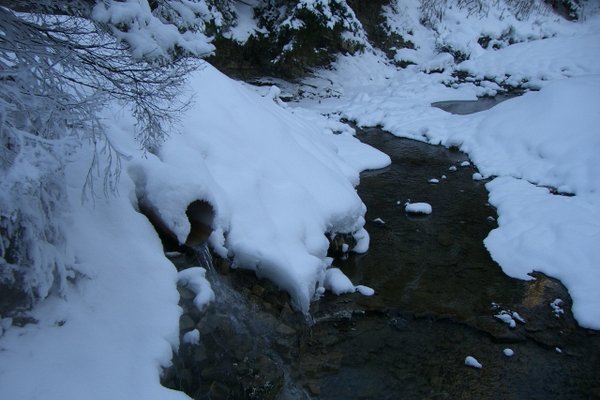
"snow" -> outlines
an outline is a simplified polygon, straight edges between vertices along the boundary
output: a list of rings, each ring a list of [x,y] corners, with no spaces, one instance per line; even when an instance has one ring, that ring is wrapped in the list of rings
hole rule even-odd
[[[467,356],[464,362],[466,366],[472,367],[477,369],[481,369],[482,367],[482,365],[478,360],[471,356]]]
[[[562,307],[563,302],[561,298],[557,298],[550,303],[550,307],[552,308],[554,314],[557,318],[564,314],[564,310]]]
[[[181,242],[185,241],[191,227],[185,213],[188,204],[197,199],[208,201],[216,210],[209,242],[220,255],[232,257],[235,267],[251,269],[289,292],[296,308],[305,313],[323,284],[328,265],[326,232],[352,233],[359,243],[352,251],[367,252],[370,238],[364,227],[366,209],[355,190],[362,168],[377,168],[389,164],[389,157],[355,139],[349,126],[341,133],[330,128],[342,126],[307,110],[296,113],[242,83],[229,79],[208,64],[189,79],[189,90],[198,93],[194,106],[180,119],[180,132],[172,134],[156,154],[142,152],[134,139],[134,121],[130,114],[117,105],[103,115],[112,144],[125,155],[116,193],[81,203],[81,192],[94,150],[83,145],[68,166],[67,183],[70,193],[64,204],[70,211],[65,251],[74,261],[74,283],[68,283],[60,297],[52,295],[31,312],[39,323],[5,328],[0,341],[0,397],[10,399],[184,399],[188,396],[161,386],[159,378],[162,368],[170,365],[173,350],[179,346],[179,316],[177,281],[186,282],[196,292],[195,305],[203,308],[214,296],[200,268],[191,268],[179,274],[164,254],[161,242],[148,220],[138,210],[138,197],[150,203]],[[367,288],[356,289],[353,284],[350,291],[370,292]],[[340,274],[334,282],[339,286]]]
[[[328,269],[327,269],[323,286],[327,290],[336,295],[338,295],[357,292],[365,296],[372,296],[375,292],[372,288],[362,285],[355,286],[345,274],[338,268],[333,267]]]
[[[526,323],[526,320],[517,312],[516,311],[512,311],[511,314],[512,318],[524,324]]]
[[[188,288],[193,291],[196,295],[193,301],[197,309],[201,311],[205,309],[215,298],[215,294],[211,287],[210,282],[205,278],[206,270],[201,267],[191,267],[178,272],[178,283],[183,286]]]
[[[355,290],[364,296],[371,296],[375,294],[374,288],[373,290],[372,288],[362,285],[357,285]]]
[[[185,205],[196,199],[205,199],[215,206],[216,216],[213,226],[218,233],[210,237],[211,245],[218,247],[234,260],[234,266],[255,271],[258,276],[267,278],[291,294],[295,308],[307,313],[316,286],[323,280],[326,266],[324,261],[328,246],[325,232],[353,233],[358,242],[353,251],[364,252],[368,249],[368,233],[363,229],[365,208],[353,187],[359,183],[359,172],[366,168],[377,168],[389,164],[389,157],[357,140],[348,129],[341,134],[334,134],[328,120],[313,113],[291,110],[277,102],[276,94],[271,89],[264,97],[246,85],[227,78],[211,66],[207,65],[190,79],[190,88],[203,96],[197,98],[193,113],[187,113],[182,122],[182,133],[171,137],[162,147],[157,157],[149,157],[135,163],[135,181],[144,186],[147,198],[156,208],[180,241],[184,241],[189,231],[189,223],[185,214]]]
[[[183,343],[194,345],[195,345],[199,344],[200,340],[200,333],[198,329],[194,329],[184,334],[182,339]]]
[[[509,348],[506,348],[503,350],[503,354],[507,357],[512,357],[514,355],[514,351],[513,350]]]
[[[436,184],[439,183],[439,179],[433,178],[431,180],[430,178],[428,182],[432,184]]]
[[[491,203],[498,211],[498,225],[485,240],[485,246],[507,275],[522,279],[531,279],[530,272],[539,271],[561,280],[568,289],[573,301],[573,313],[579,325],[600,330],[600,272],[596,247],[600,240],[600,134],[600,107],[600,14],[588,14],[583,22],[567,22],[550,13],[533,13],[529,19],[519,19],[499,3],[489,5],[485,16],[469,15],[458,7],[446,8],[442,20],[435,23],[435,32],[418,25],[418,6],[409,2],[388,10],[388,20],[397,21],[390,26],[410,38],[416,47],[410,59],[418,64],[398,70],[385,63],[377,54],[368,53],[358,56],[340,56],[333,69],[320,71],[310,82],[319,82],[337,96],[316,100],[300,100],[299,105],[353,121],[359,126],[379,126],[395,135],[448,147],[456,147],[465,152],[478,172],[473,174],[473,180],[496,178],[486,184]],[[454,100],[475,100],[479,95],[495,96],[501,89],[500,85],[523,83],[526,88],[540,89],[505,101],[488,110],[466,115],[453,115],[431,106],[432,102]],[[446,56],[435,49],[447,44],[465,53],[469,59],[457,65],[441,62]],[[498,46],[484,49],[476,41],[483,35],[488,35]],[[466,71],[471,75],[465,82],[457,81],[451,74],[456,71]],[[434,64],[443,65],[444,71],[426,74]],[[562,197],[555,192],[576,195]],[[456,171],[458,166],[452,165],[448,170]]]
[[[384,167],[391,161],[386,155],[357,141],[351,128],[318,114],[324,113],[356,122],[360,127],[380,124],[394,135],[465,150],[482,177],[497,177],[486,184],[490,204],[498,210],[498,226],[485,240],[486,247],[508,276],[529,280],[531,271],[540,271],[563,281],[573,299],[572,312],[581,326],[600,330],[600,273],[597,246],[600,241],[600,108],[600,23],[597,15],[579,23],[562,22],[541,13],[531,22],[492,7],[485,18],[467,17],[464,10],[448,9],[434,31],[419,25],[418,1],[401,4],[395,17],[389,7],[388,19],[398,18],[390,27],[409,36],[416,46],[414,51],[399,51],[395,58],[418,63],[400,71],[382,61],[381,55],[369,52],[361,56],[341,56],[332,70],[323,70],[310,78],[340,96],[283,105],[274,89],[263,97],[256,89],[226,77],[209,65],[190,77],[189,90],[197,93],[195,104],[180,120],[180,133],[171,135],[157,154],[143,154],[133,137],[134,120],[117,105],[104,116],[112,143],[127,156],[116,194],[81,203],[81,190],[93,151],[84,144],[67,168],[69,222],[64,252],[76,271],[59,296],[52,295],[31,310],[38,323],[20,327],[3,317],[0,341],[0,395],[7,399],[184,399],[188,396],[161,386],[158,378],[179,344],[178,281],[187,283],[197,293],[195,304],[204,308],[214,295],[200,267],[178,273],[164,254],[159,238],[150,223],[137,210],[140,195],[153,206],[182,243],[191,229],[184,210],[192,200],[206,200],[216,209],[210,244],[220,255],[232,258],[236,267],[252,270],[289,292],[298,311],[307,312],[311,301],[325,288],[335,294],[354,293],[373,295],[374,289],[352,283],[327,257],[327,232],[351,233],[358,243],[352,252],[367,252],[370,238],[364,227],[366,209],[355,190],[361,170]],[[213,50],[206,37],[181,34],[154,18],[140,2],[132,1],[96,5],[93,12],[95,20],[119,25],[130,20],[143,23],[117,34],[130,45],[135,57],[164,57],[174,45],[199,54]],[[527,87],[542,89],[504,102],[491,109],[471,115],[452,115],[430,105],[437,100],[473,100],[480,95],[496,95],[502,85],[525,81]],[[440,49],[444,44],[465,52],[470,58],[456,67]],[[453,80],[452,71],[468,71],[474,79],[487,79],[482,85]],[[244,39],[254,24],[242,14],[234,38]],[[498,42],[500,49],[482,49],[476,41],[484,33]],[[522,319],[517,313],[500,312],[497,317],[512,326]],[[501,35],[510,28],[516,44],[501,41]],[[184,334],[184,342],[194,343],[200,336],[193,331]],[[413,202],[409,206],[432,213],[430,204]],[[479,368],[483,366],[470,355],[464,365]],[[555,301],[551,307],[558,315],[561,304]],[[550,187],[575,196],[558,195]]]
[[[432,213],[432,207],[430,204],[423,202],[418,202],[416,203],[406,203],[405,206],[405,212],[411,214],[425,214],[427,215]]]
[[[515,321],[510,314],[504,311],[503,311],[498,314],[495,315],[496,318],[508,325],[512,329],[516,328],[516,323]]]
[[[238,2],[235,4],[237,17],[236,24],[228,31],[223,35],[240,43],[245,43],[252,34],[258,32],[266,33],[258,28],[254,19],[254,13],[253,8],[257,5],[257,1],[250,0],[246,2]]]
[[[329,268],[326,272],[324,283],[325,289],[331,292],[336,295],[347,293],[351,293],[355,292],[355,287],[347,276],[338,268]]]
[[[161,243],[148,220],[134,209],[130,197],[134,188],[133,183],[126,175],[122,176],[118,190],[123,195],[96,199],[95,204],[81,202],[81,189],[91,152],[83,151],[84,157],[68,166],[69,186],[68,201],[73,211],[67,239],[68,249],[77,261],[75,267],[80,275],[75,284],[68,284],[61,297],[51,296],[32,310],[32,316],[40,322],[22,327],[13,326],[6,330],[0,341],[2,352],[0,359],[0,386],[3,399],[129,399],[134,398],[157,399],[186,399],[186,395],[163,387],[159,382],[160,368],[170,364],[173,349],[178,345],[179,297],[176,287],[177,274],[175,268],[164,256]]]

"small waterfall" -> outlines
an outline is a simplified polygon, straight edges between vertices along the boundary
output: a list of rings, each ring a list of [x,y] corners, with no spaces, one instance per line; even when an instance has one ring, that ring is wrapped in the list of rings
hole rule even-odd
[[[213,398],[268,399],[306,399],[310,398],[301,387],[293,381],[290,364],[294,360],[290,353],[295,339],[294,335],[299,332],[284,324],[273,314],[265,311],[246,294],[242,293],[233,287],[230,277],[221,274],[216,270],[210,250],[205,243],[193,248],[192,257],[188,257],[187,267],[198,266],[206,268],[206,278],[210,283],[216,299],[204,310],[200,312],[194,307],[189,295],[183,289],[180,303],[184,312],[180,324],[181,334],[193,329],[200,330],[200,342],[196,345],[183,343],[174,358],[174,366],[165,374],[164,385],[184,392],[195,399]]]

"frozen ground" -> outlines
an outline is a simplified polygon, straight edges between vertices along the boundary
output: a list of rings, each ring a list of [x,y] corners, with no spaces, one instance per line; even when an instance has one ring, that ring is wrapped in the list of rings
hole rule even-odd
[[[418,50],[411,50],[418,64],[399,71],[387,65],[379,55],[368,54],[357,57],[341,57],[333,71],[321,71],[306,82],[312,85],[325,85],[334,96],[316,101],[318,91],[298,102],[300,106],[317,110],[351,120],[362,126],[380,125],[394,135],[446,146],[456,146],[466,152],[479,170],[473,179],[494,178],[487,184],[491,202],[499,211],[499,227],[490,233],[485,243],[492,256],[509,276],[532,280],[528,273],[538,270],[560,279],[567,287],[574,301],[573,312],[578,322],[584,327],[600,329],[600,272],[597,248],[600,238],[600,105],[600,20],[596,14],[580,24],[558,21],[548,16],[538,16],[537,22],[527,27],[514,22],[513,32],[522,42],[495,49],[484,49],[476,43],[480,36],[502,30],[506,21],[469,19],[463,14],[461,26],[451,26],[459,18],[454,12],[439,24],[440,32],[452,31],[454,35],[430,37],[416,26],[413,35]],[[451,100],[472,100],[481,95],[495,95],[507,84],[539,89],[504,102],[489,110],[469,115],[452,115],[431,106],[431,102]],[[470,59],[455,66],[445,57],[432,51],[432,41],[451,40],[454,47],[470,54]],[[454,71],[468,72],[469,76],[464,82],[454,78]],[[425,73],[435,68],[423,68],[433,62],[441,72]]]

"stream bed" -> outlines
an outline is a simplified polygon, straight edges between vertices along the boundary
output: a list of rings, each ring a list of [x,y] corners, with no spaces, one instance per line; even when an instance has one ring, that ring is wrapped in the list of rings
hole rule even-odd
[[[363,141],[389,154],[393,163],[385,169],[362,173],[358,193],[367,206],[366,227],[371,237],[370,251],[362,255],[353,254],[333,261],[356,284],[368,285],[377,293],[370,298],[357,294],[335,296],[328,293],[312,305],[309,319],[290,310],[287,296],[251,273],[230,268],[225,260],[217,260],[208,275],[212,282],[232,292],[203,313],[194,312],[186,303],[192,296],[182,288],[182,334],[196,326],[201,333],[198,345],[183,344],[171,369],[165,372],[164,385],[184,391],[196,399],[469,399],[600,399],[600,334],[579,327],[571,315],[569,294],[560,282],[538,273],[533,281],[520,281],[506,276],[485,250],[483,240],[496,225],[496,212],[487,202],[485,182],[472,180],[473,166],[459,166],[468,159],[464,153],[396,137],[373,127],[356,134]],[[426,216],[409,216],[403,210],[406,201],[430,203],[434,212]],[[178,266],[199,265],[194,257],[182,255],[173,259]],[[465,366],[465,357],[473,356],[484,366],[479,369]],[[560,312],[549,303],[561,298]],[[503,350],[511,349],[515,354],[508,358]]]

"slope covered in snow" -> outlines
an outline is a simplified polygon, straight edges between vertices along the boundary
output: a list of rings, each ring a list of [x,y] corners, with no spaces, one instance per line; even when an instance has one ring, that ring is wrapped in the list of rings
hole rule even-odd
[[[137,196],[141,191],[157,209],[163,220],[183,243],[191,227],[185,212],[188,204],[198,198],[210,202],[215,208],[214,232],[210,239],[213,246],[221,255],[232,257],[236,266],[251,269],[289,291],[297,308],[306,313],[310,302],[325,282],[325,273],[331,261],[326,256],[328,243],[325,232],[355,233],[366,243],[368,236],[363,228],[365,208],[355,190],[361,169],[382,167],[390,163],[389,157],[355,139],[348,127],[304,111],[300,117],[284,107],[273,94],[262,96],[242,83],[231,80],[207,65],[190,79],[190,90],[197,92],[196,102],[181,122],[181,132],[172,134],[156,155],[140,151],[134,139],[133,119],[117,107],[106,115],[110,138],[116,148],[127,157],[116,195],[81,203],[81,192],[92,152],[87,146],[80,150],[81,159],[70,164],[68,173],[70,221],[67,249],[74,262],[75,278],[60,298],[51,296],[34,310],[32,315],[40,322],[22,327],[10,326],[0,339],[0,385],[2,398],[25,399],[48,398],[127,399],[136,398],[155,399],[185,398],[183,394],[166,389],[159,384],[160,367],[169,365],[173,349],[178,346],[178,322],[179,314],[176,269],[164,256],[161,243],[147,219],[137,212]],[[344,130],[334,134],[331,127]]]

